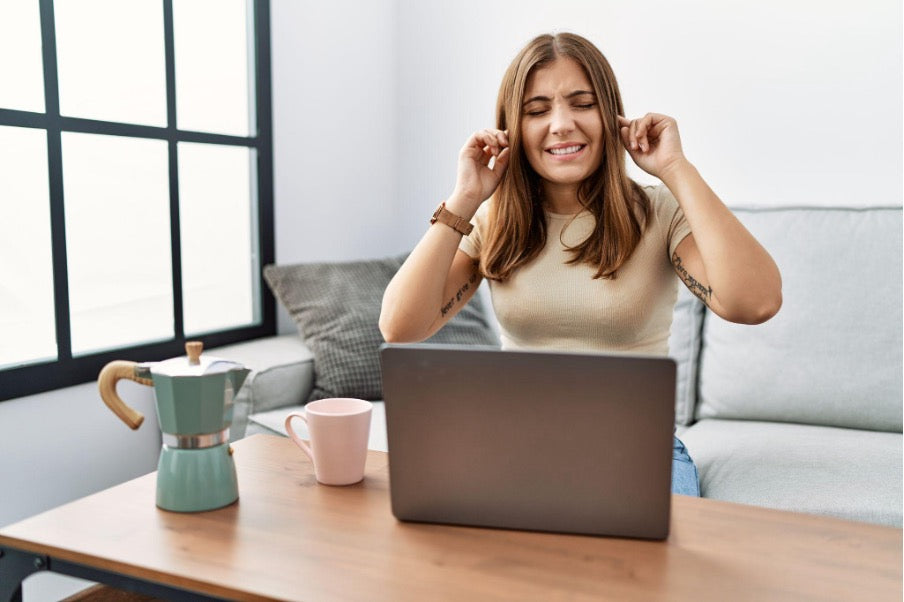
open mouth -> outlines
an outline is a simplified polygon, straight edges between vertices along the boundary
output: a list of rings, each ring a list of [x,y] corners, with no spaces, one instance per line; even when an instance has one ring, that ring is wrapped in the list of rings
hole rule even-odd
[[[558,157],[566,157],[575,155],[581,152],[586,147],[585,143],[546,149],[546,152]]]

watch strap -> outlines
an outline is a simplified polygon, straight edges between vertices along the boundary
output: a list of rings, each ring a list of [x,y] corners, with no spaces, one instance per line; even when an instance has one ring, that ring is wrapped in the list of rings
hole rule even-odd
[[[430,220],[431,225],[437,222],[447,225],[456,231],[465,236],[469,235],[473,229],[473,225],[467,220],[462,217],[457,215],[446,209],[444,200],[437,208]]]

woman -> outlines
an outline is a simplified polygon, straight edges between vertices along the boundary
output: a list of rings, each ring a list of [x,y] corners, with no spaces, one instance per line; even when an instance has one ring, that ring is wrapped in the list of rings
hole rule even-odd
[[[483,278],[488,278],[504,348],[535,348],[666,354],[678,278],[717,315],[735,323],[756,324],[770,319],[781,306],[781,277],[773,259],[716,196],[683,153],[675,119],[651,113],[636,119],[626,118],[614,74],[604,56],[591,42],[572,33],[537,36],[518,54],[504,75],[498,98],[496,128],[473,133],[459,154],[456,188],[431,218],[428,230],[389,285],[383,299],[380,327],[387,342],[423,341],[442,327],[473,295]],[[682,443],[675,437],[672,490],[677,493],[699,495],[697,472]],[[644,188],[627,178],[624,149],[641,169],[661,180],[664,185]]]

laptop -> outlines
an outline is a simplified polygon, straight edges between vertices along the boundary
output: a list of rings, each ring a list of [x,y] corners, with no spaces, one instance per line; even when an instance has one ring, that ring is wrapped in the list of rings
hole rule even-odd
[[[510,351],[477,347],[390,344],[380,347],[388,442],[391,508],[399,520],[552,532],[665,540],[669,533],[676,363],[665,357],[556,352]]]

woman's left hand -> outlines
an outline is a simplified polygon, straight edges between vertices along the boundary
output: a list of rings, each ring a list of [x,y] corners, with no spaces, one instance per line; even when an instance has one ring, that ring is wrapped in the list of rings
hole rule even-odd
[[[676,120],[666,115],[648,113],[641,118],[631,120],[619,115],[617,118],[622,142],[632,159],[641,169],[654,176],[661,179],[664,172],[685,160],[682,148]]]

